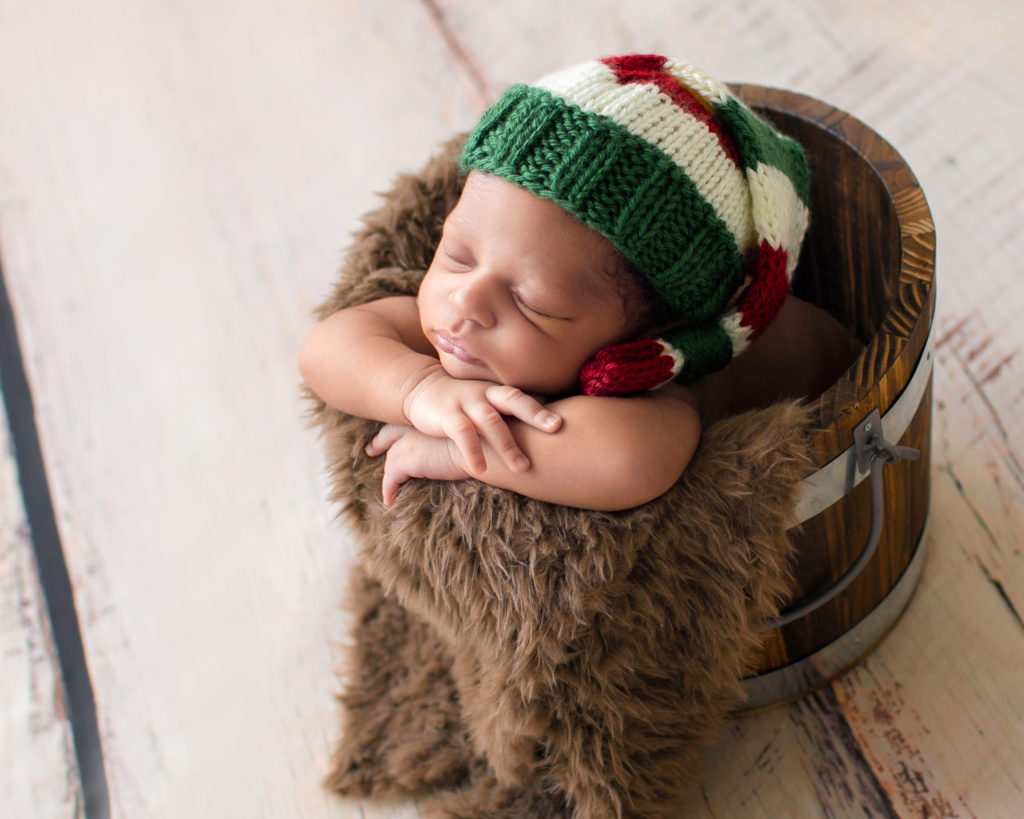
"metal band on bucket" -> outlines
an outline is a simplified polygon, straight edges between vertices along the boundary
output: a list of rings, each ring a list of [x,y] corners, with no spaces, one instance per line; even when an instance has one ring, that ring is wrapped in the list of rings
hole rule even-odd
[[[779,668],[743,679],[741,683],[745,699],[733,716],[744,716],[790,702],[827,684],[854,666],[876,647],[895,624],[907,607],[920,578],[926,554],[927,520],[912,558],[901,577],[877,606],[865,617],[831,643],[801,659]]]
[[[861,469],[858,463],[856,444],[851,444],[849,448],[805,479],[801,484],[795,508],[796,520],[794,526],[807,521],[840,500],[870,475],[870,469]],[[897,442],[901,439],[917,411],[925,392],[933,367],[933,348],[934,324],[926,340],[925,345],[914,372],[903,391],[881,419],[883,435],[889,441]]]

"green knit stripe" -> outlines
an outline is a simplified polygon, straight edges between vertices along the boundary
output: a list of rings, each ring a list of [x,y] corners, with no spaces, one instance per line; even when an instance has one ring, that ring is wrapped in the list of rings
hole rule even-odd
[[[734,354],[733,340],[717,320],[697,326],[684,328],[661,334],[663,338],[683,353],[684,367],[675,380],[684,384],[692,383],[706,375],[722,368],[730,362]]]
[[[730,96],[725,103],[717,103],[713,106],[718,117],[728,128],[736,143],[745,168],[756,170],[760,163],[776,167],[789,178],[799,198],[806,207],[809,203],[810,185],[810,173],[802,147],[794,140],[780,134],[767,122],[756,115],[736,98]]]
[[[612,242],[647,279],[680,320],[693,324],[721,314],[743,279],[743,260],[733,235],[691,180],[668,155],[604,116],[586,112],[538,88],[522,85],[511,86],[481,121],[467,141],[461,160],[464,168],[495,174],[541,197],[551,199]]]

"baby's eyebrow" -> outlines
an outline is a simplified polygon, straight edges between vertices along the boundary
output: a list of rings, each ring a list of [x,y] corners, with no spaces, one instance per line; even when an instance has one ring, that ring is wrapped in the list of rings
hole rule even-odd
[[[448,255],[453,253],[472,254],[473,241],[472,236],[463,231],[459,226],[446,221],[442,234],[437,246],[437,251],[442,251]]]
[[[453,234],[457,234],[462,232],[461,228],[458,224],[456,219],[450,216],[445,221],[443,224],[442,235],[443,238],[452,238]]]
[[[565,284],[555,285],[540,278],[539,282],[534,282],[527,290],[528,297],[534,300],[533,306],[543,312],[567,318],[576,316],[580,308],[581,300],[581,293],[579,288]]]
[[[470,215],[455,208],[448,215],[445,220],[443,228],[446,232],[451,228],[464,235],[471,236],[474,234],[473,225],[473,221]]]

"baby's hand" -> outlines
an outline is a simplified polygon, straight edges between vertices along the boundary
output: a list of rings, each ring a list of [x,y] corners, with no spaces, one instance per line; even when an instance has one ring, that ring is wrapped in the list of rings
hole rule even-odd
[[[441,480],[460,480],[470,477],[469,473],[457,464],[458,452],[449,438],[429,436],[411,427],[394,424],[386,424],[366,447],[367,455],[376,456],[387,453],[383,483],[383,502],[389,506],[394,503],[399,487],[410,478],[423,478]]]
[[[456,379],[444,374],[436,374],[425,379],[412,390],[405,402],[405,413],[413,427],[426,435],[450,439],[459,450],[468,469],[475,473],[483,472],[487,468],[481,439],[487,442],[512,472],[522,472],[529,468],[529,462],[513,436],[504,415],[512,416],[544,432],[554,432],[561,426],[561,418],[546,408],[535,398],[516,388],[484,381]]]

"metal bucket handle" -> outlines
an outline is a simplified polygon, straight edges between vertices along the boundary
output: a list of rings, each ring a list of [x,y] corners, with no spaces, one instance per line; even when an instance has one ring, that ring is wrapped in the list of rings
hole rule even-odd
[[[922,400],[933,366],[933,332],[930,332],[918,364],[907,385],[883,418],[876,407],[854,430],[854,444],[803,482],[797,505],[798,524],[805,521],[832,505],[870,475],[872,504],[872,525],[866,544],[860,555],[838,580],[820,594],[804,603],[786,610],[777,618],[766,622],[766,629],[773,629],[790,624],[823,606],[843,591],[859,575],[876,551],[880,539],[884,517],[883,468],[886,464],[896,463],[905,458],[916,461],[920,454],[920,450],[891,443],[888,438],[898,441],[902,437]]]
[[[895,445],[886,440],[883,434],[880,412],[876,409],[854,430],[855,448],[859,469],[870,472],[872,507],[872,518],[871,529],[865,546],[857,559],[836,582],[819,595],[800,605],[790,608],[777,618],[767,622],[767,628],[776,628],[792,623],[823,606],[843,591],[860,573],[875,553],[881,536],[884,512],[883,465],[899,463],[904,458],[916,461],[920,456],[920,450],[910,447]]]

